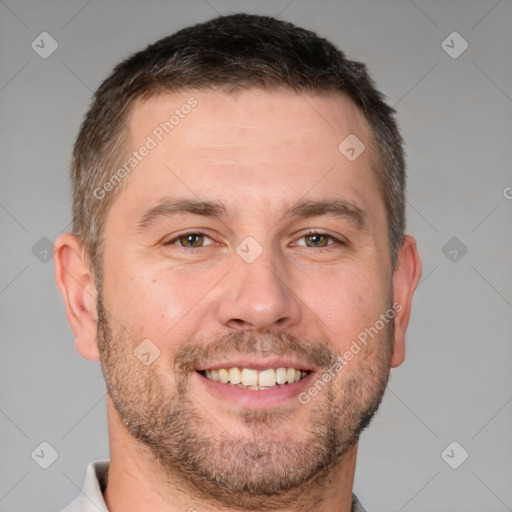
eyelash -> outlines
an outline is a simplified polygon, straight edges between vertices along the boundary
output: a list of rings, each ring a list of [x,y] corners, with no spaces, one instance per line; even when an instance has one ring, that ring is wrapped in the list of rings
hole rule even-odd
[[[344,241],[340,240],[333,236],[323,232],[319,231],[312,231],[304,234],[297,240],[314,235],[319,235],[324,236],[334,241],[335,242],[324,247],[314,247],[302,246],[309,248],[319,251],[327,250],[330,247],[334,245],[347,245]],[[165,246],[172,245],[181,238],[190,235],[202,235],[212,240],[206,233],[199,231],[192,231],[188,232],[185,232],[178,235],[172,239],[168,241],[163,244]],[[189,247],[181,245],[177,245],[180,249],[188,251],[197,249],[201,249],[206,246],[198,247]],[[207,245],[213,245],[212,243]]]

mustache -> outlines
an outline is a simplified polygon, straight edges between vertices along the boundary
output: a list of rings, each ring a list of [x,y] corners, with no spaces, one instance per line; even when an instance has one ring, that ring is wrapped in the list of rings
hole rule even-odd
[[[182,347],[175,358],[173,366],[175,375],[184,375],[200,367],[208,367],[221,357],[228,357],[234,354],[241,355],[255,355],[263,358],[271,356],[295,356],[299,359],[310,363],[317,368],[326,369],[334,364],[340,354],[323,338],[317,339],[308,339],[281,331],[257,334],[249,331],[236,331],[227,334],[213,341],[208,341],[198,336],[194,337]]]

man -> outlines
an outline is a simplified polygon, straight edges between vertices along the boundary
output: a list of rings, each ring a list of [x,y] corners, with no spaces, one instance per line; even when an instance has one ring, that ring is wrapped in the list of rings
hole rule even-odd
[[[392,367],[402,364],[413,293],[422,270],[414,239],[404,233],[405,174],[402,141],[391,109],[375,88],[363,64],[350,61],[329,42],[308,31],[272,18],[237,14],[190,27],[160,41],[122,62],[99,88],[77,138],[72,164],[73,232],[61,235],[55,243],[56,282],[63,297],[80,356],[100,361],[106,382],[110,459],[90,464],[83,492],[65,511],[220,511],[251,510],[341,512],[364,510],[352,492],[359,436],[378,408]]]

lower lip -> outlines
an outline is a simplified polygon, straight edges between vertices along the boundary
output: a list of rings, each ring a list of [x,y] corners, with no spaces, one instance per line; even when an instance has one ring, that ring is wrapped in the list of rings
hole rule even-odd
[[[289,384],[278,385],[277,387],[265,390],[254,390],[246,389],[227,383],[223,383],[209,379],[194,370],[192,379],[197,379],[199,384],[205,386],[209,392],[210,392],[221,400],[236,403],[241,406],[252,407],[267,407],[281,405],[292,400],[296,400],[300,404],[298,397],[299,394],[307,389],[311,385],[315,378],[313,372],[308,373],[302,380]]]

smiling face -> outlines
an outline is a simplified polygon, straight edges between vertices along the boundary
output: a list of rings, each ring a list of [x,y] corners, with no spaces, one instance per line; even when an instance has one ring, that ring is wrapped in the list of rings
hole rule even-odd
[[[342,95],[302,96],[289,92],[250,90],[236,95],[212,91],[166,94],[135,103],[130,121],[132,149],[141,148],[151,136],[155,143],[127,178],[109,211],[105,227],[102,289],[99,304],[98,340],[105,379],[118,415],[111,426],[122,435],[125,430],[149,448],[165,474],[179,473],[203,491],[223,502],[254,506],[321,477],[323,468],[335,466],[356,444],[358,435],[378,407],[392,365],[401,363],[403,348],[393,346],[394,299],[385,207],[371,168],[370,131],[362,113]],[[355,134],[367,148],[355,161],[349,161],[337,147],[349,134]],[[167,133],[154,130],[193,96],[198,104]],[[146,356],[146,365],[135,356],[133,351]]]

